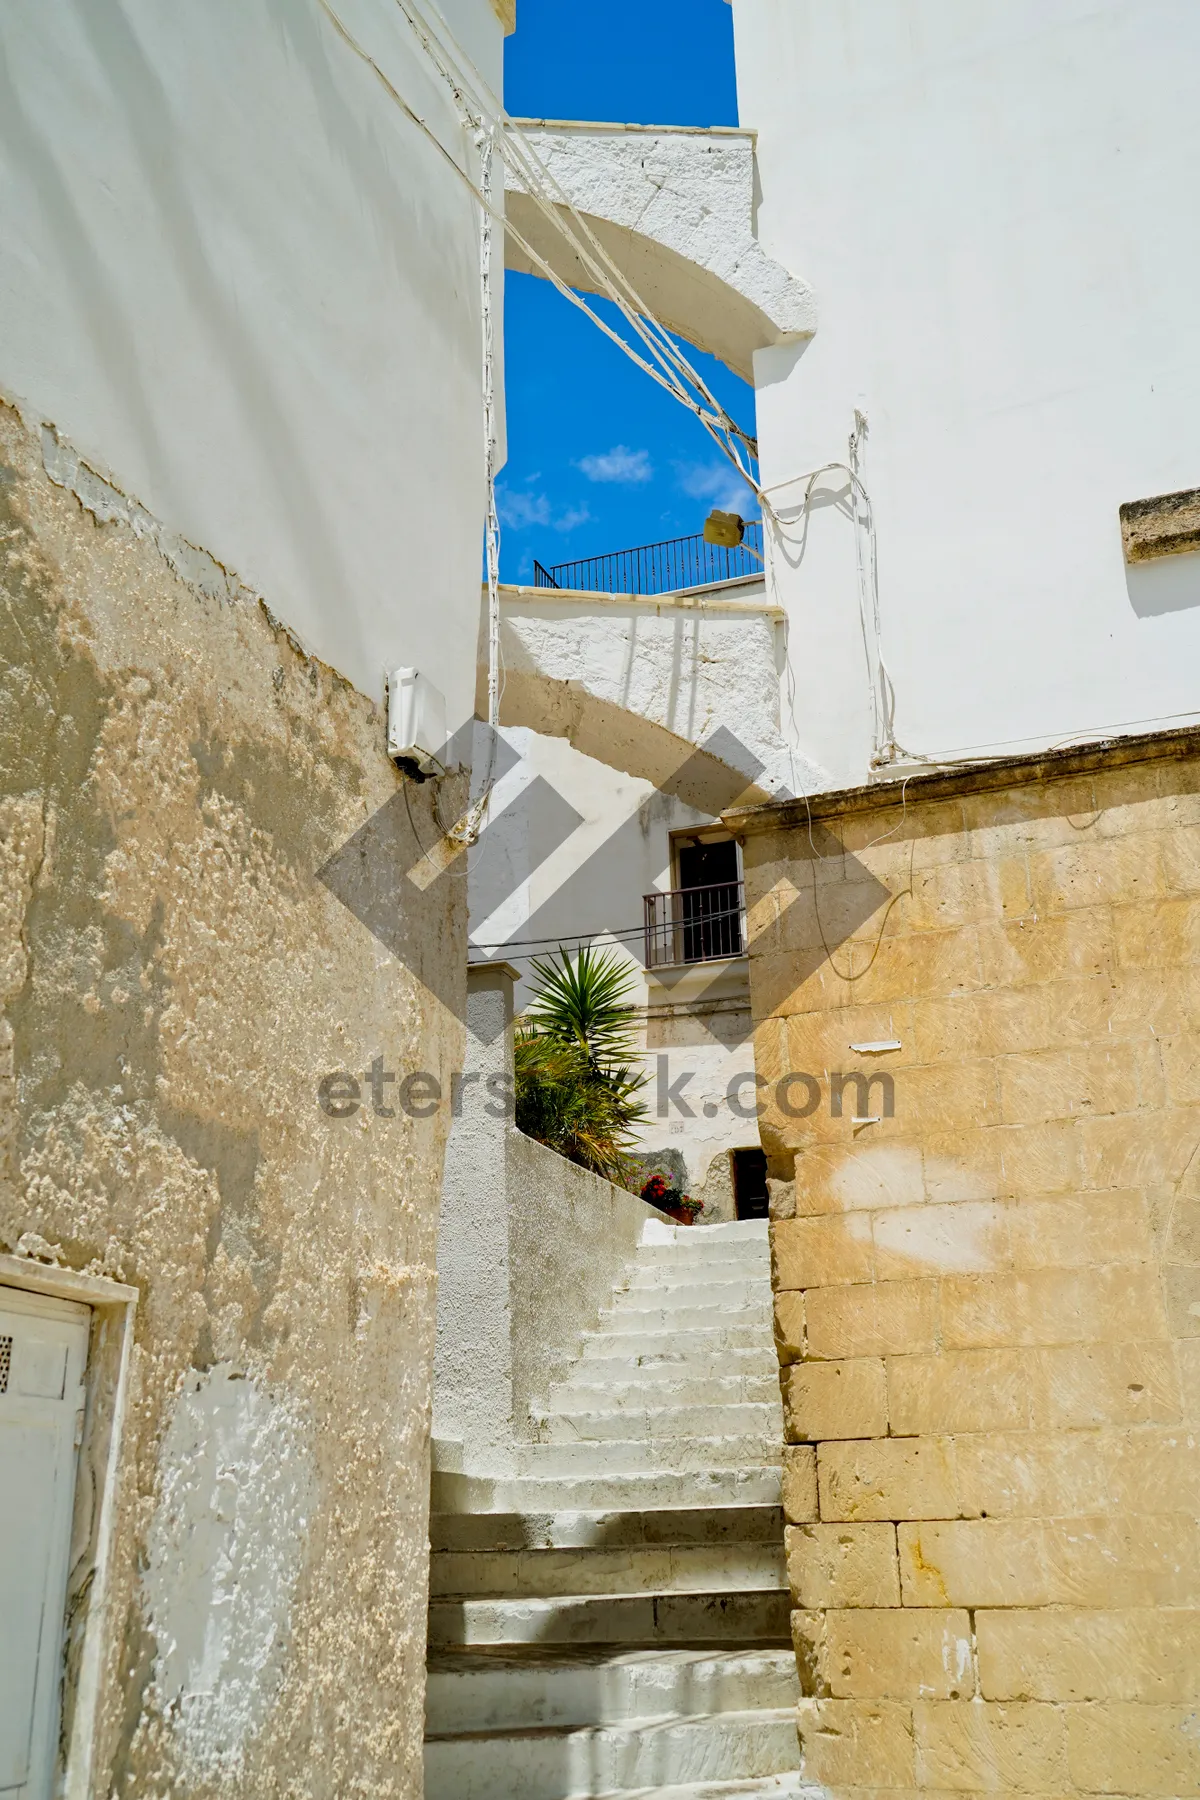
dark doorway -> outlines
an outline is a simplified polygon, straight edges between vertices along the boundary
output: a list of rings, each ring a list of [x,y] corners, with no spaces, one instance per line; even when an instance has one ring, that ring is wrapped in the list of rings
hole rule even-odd
[[[741,955],[743,951],[737,846],[732,839],[714,842],[701,840],[679,844],[677,854],[683,936],[683,961],[691,962]]]
[[[739,1220],[767,1218],[769,1214],[769,1198],[767,1184],[767,1166],[765,1152],[760,1148],[747,1148],[732,1151],[733,1183],[736,1215]]]

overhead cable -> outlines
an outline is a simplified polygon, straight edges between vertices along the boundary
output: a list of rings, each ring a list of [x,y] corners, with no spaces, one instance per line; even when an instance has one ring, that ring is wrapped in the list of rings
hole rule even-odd
[[[367,64],[395,104],[427,137],[486,214],[505,229],[540,273],[641,369],[697,417],[722,452],[757,496],[759,484],[735,447],[742,443],[750,457],[757,459],[757,441],[738,426],[597,239],[566,194],[504,110],[478,88],[476,76],[454,57],[410,0],[394,0],[421,47],[450,90],[463,123],[476,133],[490,126],[501,155],[555,231],[564,238],[606,298],[612,302],[648,353],[643,355],[603,319],[548,263],[452,154],[428,122],[415,111],[343,21],[329,0],[318,1],[344,42]],[[577,224],[578,231],[571,231],[564,213]]]

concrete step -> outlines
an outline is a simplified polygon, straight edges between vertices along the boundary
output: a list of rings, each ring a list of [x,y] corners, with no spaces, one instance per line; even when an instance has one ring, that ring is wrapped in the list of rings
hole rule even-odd
[[[632,1363],[624,1379],[590,1379],[594,1365],[589,1364],[587,1381],[576,1373],[550,1389],[548,1412],[575,1412],[591,1404],[602,1410],[640,1409],[646,1406],[682,1406],[700,1404],[779,1404],[779,1379],[774,1357],[767,1372],[728,1376],[698,1372],[684,1375],[680,1365],[665,1364],[642,1368]]]
[[[709,1354],[706,1347],[699,1355],[690,1341],[694,1334],[655,1334],[642,1349],[631,1349],[626,1339],[617,1343],[594,1332],[585,1336],[584,1351],[566,1380],[582,1383],[645,1382],[680,1378],[699,1379],[773,1375],[778,1383],[778,1364],[773,1342],[763,1334],[749,1342],[739,1333],[736,1341]]]
[[[747,1326],[760,1327],[770,1334],[772,1315],[771,1294],[768,1290],[742,1303],[729,1305],[705,1304],[672,1306],[660,1304],[642,1307],[618,1307],[601,1310],[597,1329],[602,1333],[623,1336],[633,1332],[669,1331],[675,1333],[711,1332],[718,1330],[744,1332]]]
[[[784,1517],[778,1505],[713,1505],[704,1507],[623,1512],[609,1511],[555,1511],[544,1514],[487,1512],[466,1514],[434,1512],[429,1522],[432,1552],[511,1551],[562,1549],[723,1544],[777,1544],[783,1541]]]
[[[542,1728],[427,1738],[425,1752],[425,1788],[427,1800],[582,1800],[654,1787],[666,1776],[697,1780],[743,1779],[789,1771],[798,1759],[795,1715],[791,1709],[662,1719],[633,1726],[607,1725],[578,1729]]]
[[[770,1240],[766,1234],[766,1219],[742,1219],[739,1223],[753,1227],[742,1237],[723,1237],[711,1226],[698,1226],[673,1238],[643,1237],[637,1249],[637,1262],[683,1262],[687,1256],[729,1256],[730,1260],[768,1255]]]
[[[779,1506],[781,1498],[781,1474],[778,1465],[759,1463],[735,1468],[709,1468],[686,1472],[638,1471],[574,1477],[482,1476],[437,1472],[432,1479],[433,1509],[443,1513],[547,1513],[561,1511],[631,1511],[706,1507]]]
[[[690,1327],[668,1326],[664,1321],[636,1321],[631,1314],[628,1328],[590,1331],[582,1334],[581,1357],[576,1366],[580,1371],[589,1370],[594,1360],[609,1360],[618,1357],[646,1360],[671,1358],[694,1369],[712,1368],[715,1373],[726,1366],[729,1357],[739,1351],[754,1358],[761,1373],[776,1355],[769,1319],[747,1318],[737,1325],[724,1323]]]
[[[553,1408],[544,1415],[541,1441],[551,1443],[604,1441],[642,1437],[661,1440],[695,1436],[712,1437],[753,1437],[765,1441],[781,1438],[782,1422],[779,1398],[772,1403],[738,1403],[627,1407],[611,1410],[585,1405]]]
[[[639,1260],[648,1250],[661,1249],[669,1254],[690,1253],[702,1249],[715,1251],[728,1246],[750,1243],[767,1244],[767,1220],[730,1221],[710,1226],[682,1226],[664,1218],[646,1219],[638,1251]]]
[[[759,1302],[770,1296],[769,1276],[756,1274],[738,1279],[705,1279],[699,1276],[684,1278],[674,1274],[670,1279],[656,1278],[648,1271],[643,1279],[636,1278],[629,1286],[615,1291],[614,1306],[620,1310],[634,1310],[648,1306],[667,1307],[713,1305],[728,1308]]]
[[[737,1245],[713,1245],[702,1240],[699,1245],[641,1246],[630,1268],[632,1272],[659,1271],[669,1276],[696,1271],[737,1276],[769,1271],[769,1242],[764,1238],[756,1242]]]
[[[805,1781],[799,1773],[787,1773],[741,1781],[712,1783],[707,1781],[624,1791],[619,1800],[829,1800],[829,1788]]]
[[[783,1641],[790,1628],[789,1595],[785,1587],[738,1592],[643,1593],[538,1597],[433,1599],[429,1608],[429,1645],[435,1648],[456,1645],[571,1644],[643,1645]]]
[[[702,1471],[736,1469],[748,1465],[763,1465],[782,1460],[782,1433],[778,1423],[743,1434],[702,1437],[627,1438],[590,1442],[579,1441],[538,1443],[518,1446],[512,1452],[515,1475],[545,1478],[558,1476],[599,1477],[645,1471],[669,1476]]]
[[[631,1346],[627,1336],[616,1340],[599,1332],[583,1332],[579,1360],[569,1372],[573,1381],[606,1381],[614,1370],[597,1370],[596,1363],[628,1363],[628,1381],[652,1380],[656,1370],[675,1375],[758,1375],[777,1368],[774,1338],[763,1332],[729,1332],[717,1329],[710,1338],[691,1329],[687,1332],[646,1332],[646,1347]]]
[[[618,1547],[512,1551],[435,1552],[430,1558],[430,1594],[435,1597],[509,1596],[546,1597],[624,1593],[745,1592],[781,1588],[787,1580],[782,1537],[777,1543]]]
[[[669,1715],[704,1714],[795,1706],[799,1687],[793,1649],[788,1646],[686,1647],[613,1653],[588,1649],[525,1647],[518,1651],[443,1651],[431,1653],[427,1682],[427,1728],[434,1735],[526,1727],[622,1724]]]
[[[657,1287],[666,1290],[684,1286],[737,1284],[751,1286],[769,1284],[770,1274],[769,1256],[764,1253],[761,1257],[742,1258],[736,1261],[707,1258],[684,1260],[676,1257],[669,1261],[648,1262],[640,1259],[626,1268],[615,1285],[616,1291],[633,1292]]]
[[[782,1437],[765,1222],[682,1229],[651,1219],[636,1260],[566,1379],[556,1384],[540,1417],[544,1442],[517,1447],[510,1476],[468,1476],[450,1455],[439,1456],[432,1487],[426,1794],[429,1800],[630,1800],[818,1800],[799,1780],[795,1712],[798,1683],[790,1641],[779,1471]]]

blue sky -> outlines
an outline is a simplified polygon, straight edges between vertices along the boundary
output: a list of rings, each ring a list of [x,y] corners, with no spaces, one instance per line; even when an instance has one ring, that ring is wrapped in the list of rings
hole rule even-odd
[[[501,566],[505,581],[530,581],[534,557],[548,565],[699,531],[712,505],[727,505],[746,514],[748,492],[694,418],[662,391],[547,283],[534,276],[506,276],[505,336],[508,461],[497,486],[503,532]],[[518,0],[516,29],[506,46],[505,103],[512,116],[705,125],[737,124],[731,7],[720,0],[608,0],[603,9],[571,0]],[[689,348],[691,359],[728,410],[747,429],[754,429],[753,390],[715,360]]]

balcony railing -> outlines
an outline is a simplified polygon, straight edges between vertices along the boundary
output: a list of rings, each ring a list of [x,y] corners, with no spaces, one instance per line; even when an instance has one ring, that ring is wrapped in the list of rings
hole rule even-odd
[[[668,891],[656,891],[644,896],[645,962],[647,968],[708,961],[740,956],[744,953],[744,890],[741,881],[710,886]]]
[[[762,573],[762,521],[751,521],[746,524],[743,543],[733,549],[711,544],[698,534],[546,567],[534,560],[534,586],[541,587],[605,593],[650,595],[671,593]]]

